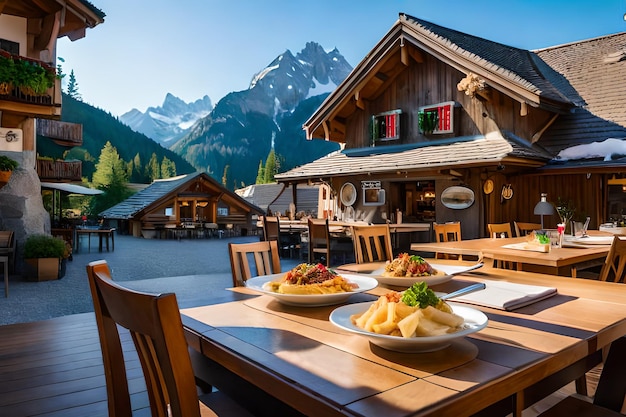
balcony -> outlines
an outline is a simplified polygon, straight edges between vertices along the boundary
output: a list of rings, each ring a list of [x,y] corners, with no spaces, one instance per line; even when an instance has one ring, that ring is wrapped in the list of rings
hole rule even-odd
[[[61,90],[61,80],[57,78],[55,68],[39,60],[10,54],[0,50],[0,112],[16,114],[25,117],[33,117],[59,119],[61,115],[61,105],[62,101]]]
[[[65,161],[46,159],[37,159],[37,172],[41,181],[53,182],[72,181],[81,181],[82,167],[82,161]]]
[[[72,123],[46,119],[37,119],[37,134],[44,137],[52,139],[57,145],[69,147],[81,146],[83,142],[82,129],[82,124]]]

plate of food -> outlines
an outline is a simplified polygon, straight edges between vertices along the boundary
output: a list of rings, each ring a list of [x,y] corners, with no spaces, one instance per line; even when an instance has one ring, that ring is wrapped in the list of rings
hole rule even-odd
[[[443,301],[422,281],[415,284],[403,292],[392,291],[382,296],[376,301],[350,304],[336,308],[330,315],[329,321],[339,328],[365,337],[373,344],[388,350],[410,353],[429,352],[446,348],[454,340],[479,331],[487,326],[488,320],[487,316],[477,309]]]
[[[418,282],[424,281],[429,285],[433,285],[449,281],[455,275],[473,270],[482,267],[482,263],[467,266],[430,263],[420,256],[404,253],[400,253],[393,261],[389,262],[383,267],[377,269],[364,275],[374,277],[380,284],[401,287],[409,287]]]
[[[346,274],[339,274],[321,264],[310,264],[302,263],[286,273],[274,274],[252,278],[246,281],[246,287],[274,297],[280,302],[287,305],[312,307],[334,305],[344,302],[352,295],[373,289],[379,284],[376,279],[360,275]]]

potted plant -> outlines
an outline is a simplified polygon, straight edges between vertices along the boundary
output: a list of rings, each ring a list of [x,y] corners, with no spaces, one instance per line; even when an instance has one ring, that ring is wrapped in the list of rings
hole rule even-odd
[[[18,162],[4,155],[0,155],[0,188],[8,183],[13,171],[18,167]]]
[[[0,95],[10,95],[13,89],[16,71],[14,62],[11,57],[0,54]]]
[[[438,113],[435,111],[420,111],[418,114],[418,126],[420,130],[423,134],[432,134],[435,129],[437,128],[439,120],[438,119]]]
[[[24,246],[24,257],[27,265],[31,266],[32,270],[30,275],[40,281],[59,279],[60,261],[64,256],[66,252],[66,245],[63,239],[43,234],[36,234],[28,237]]]

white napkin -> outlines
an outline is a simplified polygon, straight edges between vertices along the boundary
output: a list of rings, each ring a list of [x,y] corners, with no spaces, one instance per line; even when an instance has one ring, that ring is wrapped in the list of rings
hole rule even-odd
[[[557,294],[557,288],[551,287],[537,286],[500,281],[495,281],[485,280],[486,288],[483,290],[477,291],[453,298],[450,301],[467,303],[504,310],[513,310],[553,296]]]

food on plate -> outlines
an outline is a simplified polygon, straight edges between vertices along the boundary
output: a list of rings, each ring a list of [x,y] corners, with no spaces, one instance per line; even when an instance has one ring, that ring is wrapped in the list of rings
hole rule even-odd
[[[385,270],[381,275],[385,277],[411,277],[424,276],[445,275],[444,271],[439,271],[435,269],[425,260],[420,256],[414,255],[410,255],[406,253],[401,253],[393,260],[386,263]]]
[[[444,301],[438,298],[434,292],[423,281],[415,284],[403,292],[392,291],[382,296],[374,303],[365,312],[351,316],[352,323],[358,327],[373,333],[409,338],[413,337],[434,336],[452,333],[463,329],[464,319],[453,312],[451,307]]]
[[[528,236],[525,243],[524,241],[525,249],[532,250],[540,252],[549,252],[551,244],[550,243],[550,237],[544,232],[532,231]]]
[[[349,281],[332,270],[327,268],[322,264],[312,264],[302,263],[286,273],[280,281],[271,281],[264,284],[263,288],[269,291],[285,294],[297,294],[304,295],[327,294],[346,292],[351,292],[359,286]]]

